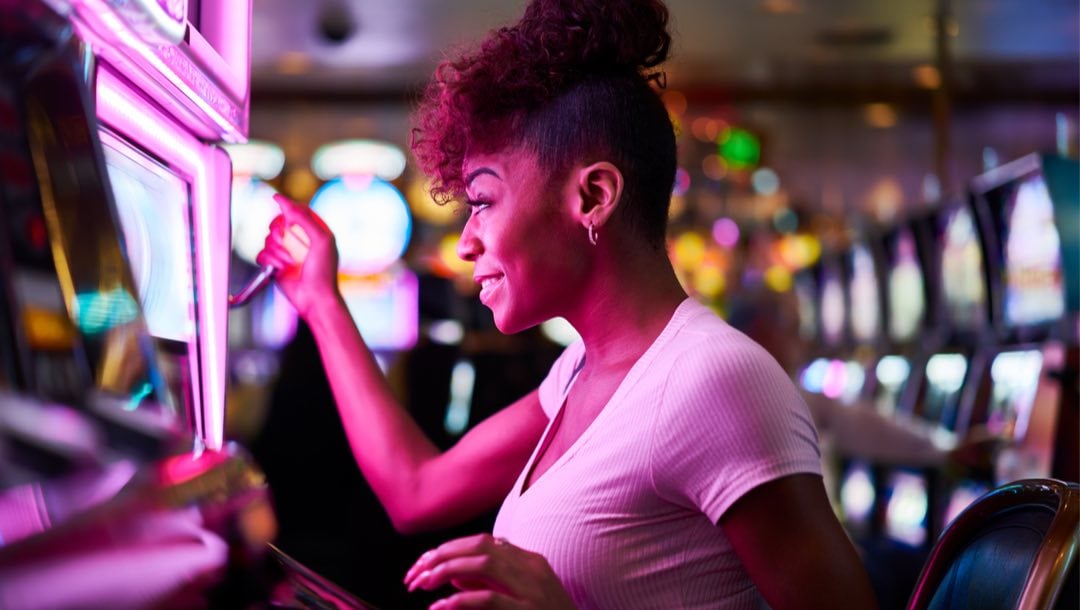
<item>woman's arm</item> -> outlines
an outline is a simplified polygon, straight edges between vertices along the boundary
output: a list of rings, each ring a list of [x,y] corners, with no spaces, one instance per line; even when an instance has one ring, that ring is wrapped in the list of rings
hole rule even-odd
[[[451,449],[443,454],[425,435],[406,410],[397,403],[382,372],[362,338],[338,290],[336,244],[327,227],[308,209],[279,197],[284,215],[275,220],[258,262],[278,267],[277,283],[311,328],[356,462],[399,531],[411,532],[456,524],[494,507],[515,481],[547,423],[536,390],[474,428]],[[295,235],[295,225],[301,229],[300,247],[286,235],[285,226]]]
[[[856,551],[837,520],[826,497],[821,477],[809,474],[796,474],[771,481],[753,489],[733,504],[720,519],[719,525],[732,544],[754,582],[772,608],[779,610],[790,608],[809,609],[822,608],[874,609],[877,604],[867,575]]]

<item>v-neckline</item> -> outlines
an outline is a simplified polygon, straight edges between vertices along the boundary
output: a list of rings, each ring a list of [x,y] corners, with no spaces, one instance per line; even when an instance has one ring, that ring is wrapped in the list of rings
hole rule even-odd
[[[697,303],[691,297],[687,297],[675,310],[665,326],[649,346],[632,365],[599,412],[576,439],[538,476],[530,482],[538,462],[549,448],[557,430],[561,425],[569,394],[575,383],[585,363],[586,354],[583,352],[580,360],[575,366],[572,376],[562,392],[560,406],[554,417],[550,420],[541,440],[534,451],[515,490],[519,498],[533,488],[559,466],[584,443],[603,417],[612,410],[611,406],[622,400],[623,396],[641,375],[641,370],[648,365],[660,347],[681,323],[688,303]]]

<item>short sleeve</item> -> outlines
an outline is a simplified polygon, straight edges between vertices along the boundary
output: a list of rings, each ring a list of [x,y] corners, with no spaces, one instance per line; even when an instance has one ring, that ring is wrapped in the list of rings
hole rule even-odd
[[[744,494],[763,483],[795,473],[822,473],[816,430],[806,406],[791,380],[771,356],[759,346],[733,330],[720,341],[704,342],[681,353],[673,363],[656,416],[650,459],[654,486],[661,497],[678,505],[699,510],[716,523],[727,509]]]
[[[584,343],[579,340],[567,347],[554,363],[539,387],[539,397],[542,409],[549,419],[553,418],[563,403],[566,394],[573,379],[583,363],[584,353]]]

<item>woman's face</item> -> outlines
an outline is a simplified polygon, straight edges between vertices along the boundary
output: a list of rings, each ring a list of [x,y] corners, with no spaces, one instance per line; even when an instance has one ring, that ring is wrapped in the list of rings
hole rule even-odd
[[[503,333],[515,333],[562,314],[577,298],[585,268],[579,251],[586,242],[586,231],[575,219],[575,183],[567,178],[550,180],[531,154],[517,150],[468,157],[463,162],[469,215],[458,246],[458,253],[461,258],[475,263],[474,280],[481,285],[480,299],[493,313],[496,325]]]

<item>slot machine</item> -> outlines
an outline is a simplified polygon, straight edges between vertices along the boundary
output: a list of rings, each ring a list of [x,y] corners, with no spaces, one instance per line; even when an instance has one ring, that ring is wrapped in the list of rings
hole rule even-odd
[[[5,174],[0,190],[0,499],[0,607],[245,607],[274,597],[285,604],[302,594],[343,607],[364,607],[361,602],[294,564],[268,544],[276,526],[265,481],[243,450],[223,439],[231,165],[219,143],[243,141],[247,133],[250,2],[11,0],[0,5],[0,166]]]
[[[931,248],[925,249],[928,293],[934,296],[927,301],[921,342],[925,351],[910,351],[908,378],[896,404],[897,415],[943,450],[953,449],[965,435],[982,362],[992,343],[988,281],[984,243],[973,201],[961,198],[945,202],[913,231],[926,230],[931,236]],[[925,552],[944,528],[943,520],[952,485],[940,468],[897,467],[883,474],[880,522],[884,538],[892,543],[907,547],[914,552]],[[900,261],[900,244],[896,242],[896,260]],[[894,316],[903,309],[891,308],[890,315]]]
[[[1075,458],[1077,443],[1075,426],[1061,426],[1058,421],[1075,420],[1075,397],[1063,392],[1076,371],[1069,371],[1069,362],[1076,362],[1078,302],[1077,255],[1080,251],[1080,191],[1080,162],[1032,153],[973,179],[971,189],[980,206],[982,228],[987,237],[992,321],[997,340],[997,348],[987,355],[986,368],[972,413],[971,434],[999,440],[1003,445],[994,462],[993,484],[1003,484],[1020,478],[1043,477],[1076,478]]]
[[[864,382],[860,397],[864,408],[872,408],[880,417],[905,426],[911,414],[912,392],[916,392],[922,379],[921,367],[925,359],[922,340],[929,325],[929,293],[925,269],[928,241],[925,218],[911,218],[853,248],[848,257],[852,277],[861,276],[861,288],[850,290],[853,308],[869,309],[861,322],[852,321],[852,334],[859,339],[863,352]],[[874,460],[854,458],[845,461],[839,484],[840,514],[847,528],[861,538],[880,536],[883,525],[878,521],[884,510],[878,505],[887,490],[885,484],[890,474],[885,462],[896,461],[885,457],[905,453],[908,449],[892,448]]]

